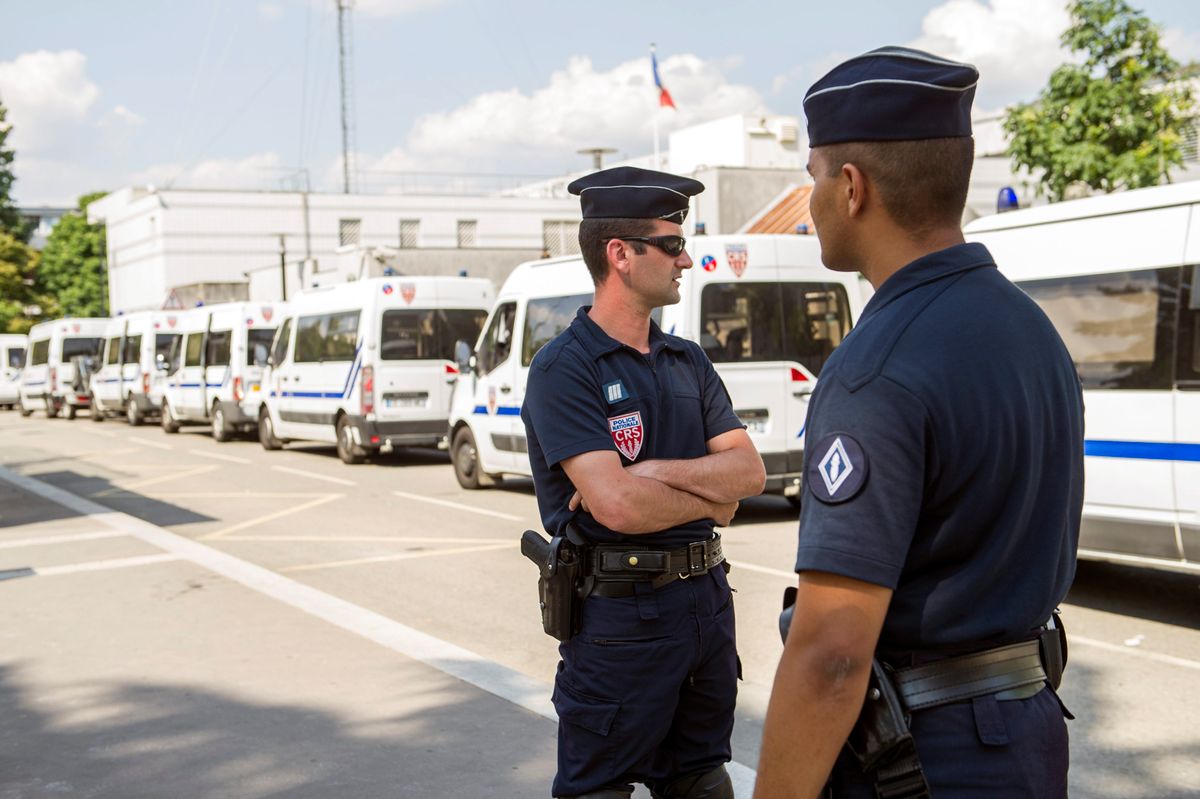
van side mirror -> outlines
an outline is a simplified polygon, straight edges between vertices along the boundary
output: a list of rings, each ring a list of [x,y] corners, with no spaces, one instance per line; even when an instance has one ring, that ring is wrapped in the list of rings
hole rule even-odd
[[[455,343],[455,361],[460,374],[464,374],[474,371],[475,361],[471,346],[467,341],[460,339]]]

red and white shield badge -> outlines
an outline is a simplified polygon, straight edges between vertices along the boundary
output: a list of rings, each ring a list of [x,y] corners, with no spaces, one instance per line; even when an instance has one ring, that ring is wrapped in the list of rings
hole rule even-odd
[[[177,317],[173,316],[168,316],[167,319],[168,326],[171,328],[175,327],[177,323]]]
[[[273,316],[273,308],[270,306],[262,306],[260,309],[261,315],[265,322],[270,322]]]
[[[608,420],[613,441],[620,452],[628,459],[632,461],[636,459],[641,450],[644,439],[644,429],[639,411],[615,417],[610,417]]]
[[[748,253],[746,245],[742,244],[728,244],[725,249],[727,260],[736,277],[740,278],[745,271],[748,265]]]
[[[412,283],[402,283],[400,286],[400,292],[402,298],[406,304],[411,304],[411,303],[415,297],[416,286]]]
[[[488,390],[487,405],[487,411],[489,415],[495,415],[498,404],[496,389],[494,386],[489,386]]]

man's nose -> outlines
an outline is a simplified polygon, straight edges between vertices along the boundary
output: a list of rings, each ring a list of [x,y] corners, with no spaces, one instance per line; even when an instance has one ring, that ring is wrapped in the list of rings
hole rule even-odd
[[[690,269],[694,264],[694,263],[688,252],[685,249],[680,255],[675,264],[681,269]]]

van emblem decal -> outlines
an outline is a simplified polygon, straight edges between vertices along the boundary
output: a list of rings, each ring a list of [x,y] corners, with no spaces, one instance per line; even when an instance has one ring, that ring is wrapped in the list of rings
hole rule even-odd
[[[745,271],[748,265],[748,253],[746,244],[730,244],[725,246],[726,257],[732,270],[736,277],[740,278]]]
[[[640,412],[636,412],[608,418],[608,421],[612,438],[617,448],[625,457],[631,461],[635,460],[640,452],[644,441],[644,430]]]
[[[488,390],[487,407],[487,411],[489,415],[495,415],[497,410],[498,401],[497,400],[497,395],[495,386],[489,386]]]
[[[385,283],[382,287],[383,294],[387,295],[391,295],[394,290],[393,286],[389,283]]]
[[[406,304],[411,304],[411,303],[415,297],[416,285],[412,283],[402,283],[400,286],[400,292],[402,298]]]
[[[714,256],[710,255],[704,255],[701,260],[701,265],[705,272],[712,272],[716,270],[717,266],[717,262]]]
[[[73,323],[72,328],[73,332],[78,333],[80,332],[81,326],[79,323]]]
[[[604,391],[606,399],[610,405],[628,398],[629,396],[620,380],[604,384]]]
[[[270,322],[273,316],[273,308],[270,306],[262,306],[260,310],[263,318],[265,322]]]
[[[171,328],[175,328],[177,321],[177,317],[173,316],[168,316],[167,319],[168,326]]]

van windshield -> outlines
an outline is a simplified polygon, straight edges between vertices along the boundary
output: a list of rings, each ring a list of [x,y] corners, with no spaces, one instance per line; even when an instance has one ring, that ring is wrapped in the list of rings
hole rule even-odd
[[[781,361],[799,362],[815,376],[851,327],[846,290],[840,283],[758,282],[713,283],[704,287],[701,296],[700,344],[713,363]]]
[[[275,328],[259,327],[248,330],[247,358],[246,365],[251,366],[267,366],[271,346],[276,330]]]
[[[174,344],[183,337],[179,334],[156,334],[155,339],[155,356],[156,364],[171,364],[177,367],[177,361],[171,361],[171,354],[174,348]]]
[[[382,360],[453,360],[455,343],[460,339],[473,343],[478,337],[488,312],[480,309],[426,309],[421,310],[389,310],[384,312],[381,327],[380,356]]]
[[[85,338],[64,338],[62,348],[62,361],[66,362],[76,356],[99,356],[103,348],[103,339],[99,337],[89,337]]]
[[[11,368],[19,369],[23,367],[25,350],[24,348],[16,347],[8,349],[6,360],[6,365]]]
[[[48,363],[49,351],[49,340],[33,341],[31,347],[31,365],[43,365]]]
[[[522,366],[529,366],[537,352],[546,344],[570,325],[580,307],[591,303],[593,299],[592,293],[533,299],[527,303],[522,350]]]

